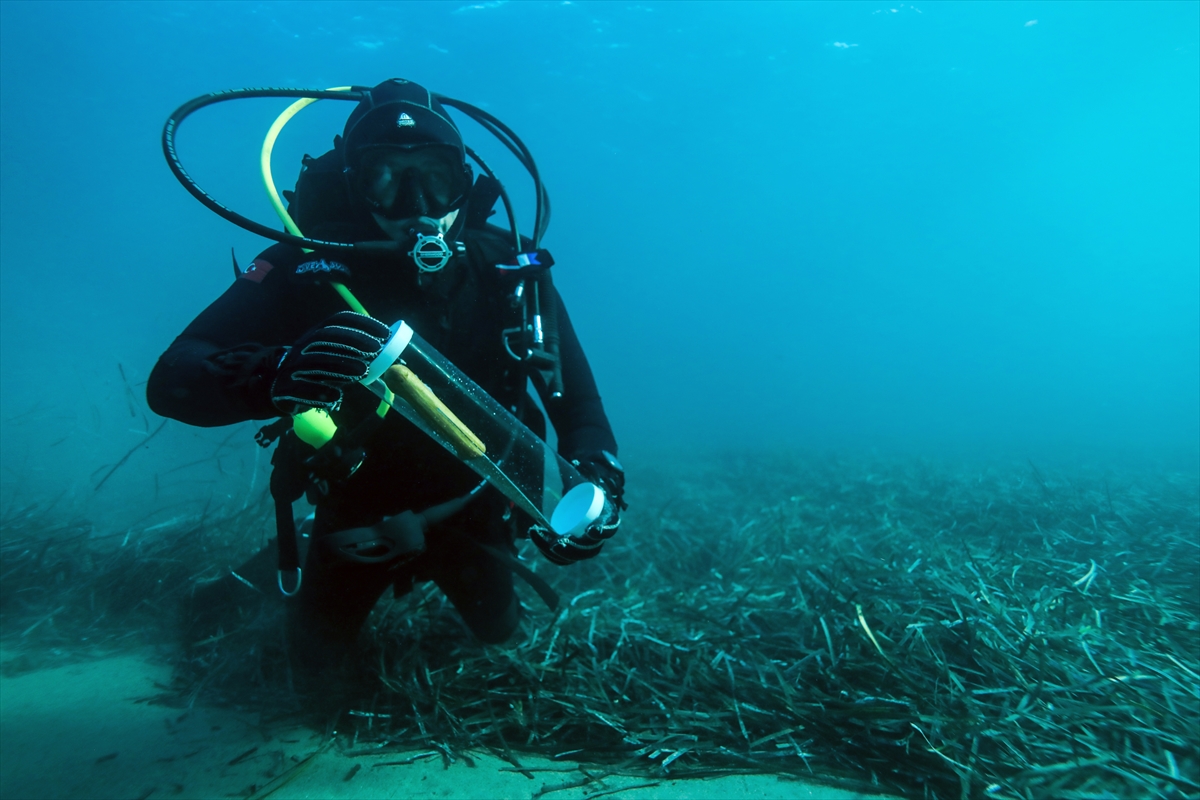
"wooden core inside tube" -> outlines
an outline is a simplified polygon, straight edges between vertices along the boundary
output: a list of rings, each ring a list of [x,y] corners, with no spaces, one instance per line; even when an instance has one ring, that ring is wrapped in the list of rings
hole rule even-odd
[[[404,364],[396,364],[389,368],[382,377],[383,382],[396,394],[408,402],[426,423],[450,443],[460,458],[469,460],[484,455],[486,448],[483,442]]]

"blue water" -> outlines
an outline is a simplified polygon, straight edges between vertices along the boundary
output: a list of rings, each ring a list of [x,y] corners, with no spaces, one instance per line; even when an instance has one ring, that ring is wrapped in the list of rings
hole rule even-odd
[[[98,476],[158,424],[141,403],[140,384],[172,337],[230,282],[229,247],[245,262],[268,243],[219,219],[186,194],[165,167],[158,140],[169,111],[202,92],[251,86],[322,87],[406,77],[488,109],[518,131],[535,154],[555,205],[547,246],[555,253],[557,281],[586,347],[624,452],[763,446],[1172,462],[1193,468],[1200,449],[1200,104],[1197,3],[506,3],[0,3],[2,17],[0,399],[3,409],[3,484],[9,495],[70,497],[119,509],[166,489],[168,470],[212,452],[225,435],[174,427],[131,459],[102,494],[91,493]],[[181,130],[180,153],[198,180],[223,203],[274,225],[255,167],[260,139],[286,101],[248,101],[202,111]],[[274,162],[279,184],[290,186],[302,152],[324,152],[350,106],[323,102],[286,129]],[[464,127],[516,189],[526,227],[532,217],[526,178],[479,129]],[[247,482],[254,452],[241,436],[237,457],[203,480]],[[197,483],[175,472],[180,497]]]

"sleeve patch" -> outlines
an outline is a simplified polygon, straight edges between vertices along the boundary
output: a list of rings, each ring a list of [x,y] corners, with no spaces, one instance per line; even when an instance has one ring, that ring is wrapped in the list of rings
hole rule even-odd
[[[350,269],[345,265],[339,262],[325,259],[314,259],[302,263],[296,267],[295,274],[299,275],[325,273],[341,273],[348,276],[351,274]]]
[[[273,268],[273,264],[261,258],[254,260],[250,266],[241,274],[240,278],[252,281],[259,284]]]

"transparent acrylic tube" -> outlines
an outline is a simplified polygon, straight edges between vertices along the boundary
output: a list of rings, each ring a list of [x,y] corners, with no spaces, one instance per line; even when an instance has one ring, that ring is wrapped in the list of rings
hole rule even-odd
[[[392,325],[393,334],[380,357],[372,364],[363,382],[376,395],[481,476],[533,518],[536,523],[561,535],[578,531],[597,517],[602,507],[603,494],[532,431],[402,322]],[[560,505],[565,495],[573,489],[572,502]]]

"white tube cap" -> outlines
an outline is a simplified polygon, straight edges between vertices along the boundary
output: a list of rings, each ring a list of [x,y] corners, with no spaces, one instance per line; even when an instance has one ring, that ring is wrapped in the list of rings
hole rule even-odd
[[[574,487],[565,494],[553,511],[550,521],[554,533],[563,536],[573,535],[581,533],[593,522],[597,519],[603,510],[605,498],[604,492],[593,483],[583,483]]]
[[[370,364],[366,374],[360,381],[363,385],[369,385],[375,382],[386,370],[392,366],[411,341],[414,332],[402,319],[390,327],[391,335],[380,353]]]

